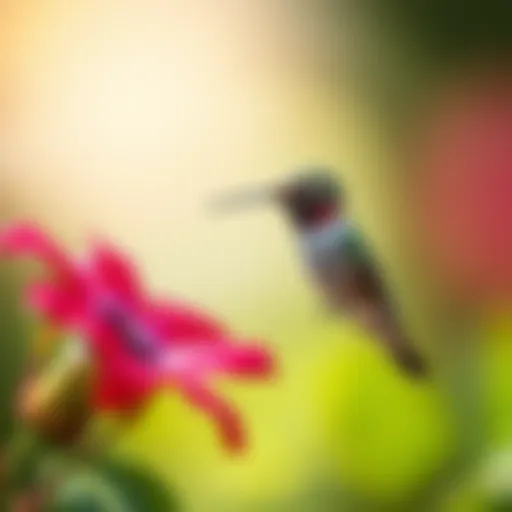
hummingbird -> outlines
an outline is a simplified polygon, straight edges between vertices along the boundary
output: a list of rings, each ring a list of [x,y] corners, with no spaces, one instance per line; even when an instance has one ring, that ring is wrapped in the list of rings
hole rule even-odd
[[[406,334],[392,300],[392,295],[384,279],[382,269],[365,233],[351,220],[346,191],[331,169],[324,167],[308,167],[295,173],[281,184],[248,188],[221,195],[213,203],[215,210],[221,212],[237,211],[251,205],[274,204],[283,212],[296,237],[297,243],[305,268],[322,298],[327,311],[349,318],[376,337],[385,348],[392,360],[408,375],[415,378],[427,377],[428,371],[426,361]]]

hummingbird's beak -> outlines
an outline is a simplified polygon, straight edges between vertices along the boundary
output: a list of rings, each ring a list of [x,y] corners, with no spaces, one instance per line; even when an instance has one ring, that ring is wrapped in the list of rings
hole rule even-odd
[[[267,204],[271,204],[279,198],[280,193],[278,187],[272,186],[257,186],[249,188],[225,193],[215,198],[211,204],[211,209],[216,212],[222,213],[235,212],[248,208]]]

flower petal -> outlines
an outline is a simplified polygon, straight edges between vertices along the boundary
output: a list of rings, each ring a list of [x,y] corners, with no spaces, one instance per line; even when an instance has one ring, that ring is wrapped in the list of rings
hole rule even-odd
[[[41,282],[30,285],[27,292],[27,299],[28,305],[38,313],[41,314],[57,325],[67,325],[78,314],[81,306],[80,299],[78,295],[67,290],[52,283]]]
[[[0,233],[0,251],[15,256],[31,256],[36,258],[47,264],[53,270],[61,274],[70,276],[74,274],[72,261],[68,257],[65,252],[54,243],[49,236],[44,233],[40,228],[33,224],[28,223],[16,223],[9,226]]]
[[[250,377],[265,378],[271,376],[275,371],[274,361],[270,353],[266,348],[254,345],[249,345],[245,346],[241,345],[225,345],[217,348],[215,355],[218,369],[226,372],[233,376],[242,377]]]
[[[154,371],[149,367],[120,355],[117,359],[101,359],[96,361],[97,377],[93,399],[95,407],[101,410],[114,410],[133,411],[139,409],[151,396],[157,389],[160,383],[158,372]]]
[[[138,302],[142,293],[141,286],[135,267],[129,259],[119,251],[113,248],[103,244],[98,244],[93,248],[91,256],[91,271],[95,279],[99,280],[99,285],[114,293],[119,297],[132,303]]]
[[[126,390],[123,386],[109,378],[103,377],[97,379],[94,389],[93,398],[93,405],[95,409],[102,411],[109,411],[130,410],[135,408],[134,404],[137,403],[137,406],[140,402],[140,396],[137,394],[137,400],[134,400],[133,394],[126,391]]]
[[[274,362],[268,351],[262,347],[252,346],[233,345],[223,342],[212,345],[190,345],[169,349],[162,361],[162,367],[168,372],[185,375],[194,375],[202,378],[213,373],[226,373],[236,377],[252,377],[263,378],[268,377],[274,373]]]
[[[177,302],[168,301],[153,301],[149,306],[147,314],[154,330],[162,340],[167,340],[174,346],[182,342],[186,342],[190,340],[199,339],[204,343],[210,341],[214,342],[220,338],[225,334],[226,330],[225,326],[211,317],[201,313],[193,307],[183,305]]]
[[[232,452],[240,452],[246,445],[246,434],[239,413],[230,405],[207,389],[203,382],[193,379],[180,379],[178,383],[179,388],[184,397],[193,405],[211,417],[218,427],[220,436],[223,444],[226,448]]]

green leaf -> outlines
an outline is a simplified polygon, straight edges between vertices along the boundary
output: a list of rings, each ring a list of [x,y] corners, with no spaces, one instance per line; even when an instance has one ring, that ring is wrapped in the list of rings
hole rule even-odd
[[[375,0],[357,3],[357,8],[374,19],[377,15],[380,24],[388,27],[392,34],[399,34],[406,38],[404,42],[418,46],[426,53],[434,56],[441,61],[448,59],[452,62],[466,58],[488,56],[492,57],[503,52],[506,56],[512,47],[512,33],[509,28],[512,17],[512,3],[501,0],[474,0],[470,2],[461,2],[441,0],[431,0],[427,2],[404,0],[390,0],[386,2]]]
[[[0,374],[0,442],[5,442],[13,433],[15,425],[14,410],[14,397],[24,363],[28,344],[27,329],[23,327],[20,310],[18,294],[13,276],[0,271],[0,336],[2,341],[0,345],[0,358],[3,364]]]
[[[49,508],[49,512],[121,512],[131,510],[125,507],[125,501],[122,495],[99,478],[92,475],[86,475],[82,474],[70,478],[59,490],[52,503]]]
[[[112,483],[128,497],[134,511],[169,512],[177,510],[177,505],[175,496],[167,483],[163,481],[146,468],[146,470],[126,463],[122,463],[111,461],[103,463],[101,471],[105,478]]]
[[[51,512],[173,512],[178,510],[177,502],[173,493],[165,483],[146,469],[142,469],[126,463],[107,461],[80,472],[69,478],[59,490],[54,503],[50,507]]]
[[[39,437],[29,430],[20,426],[15,434],[11,439],[7,446],[6,455],[8,470],[9,486],[13,489],[24,489],[35,484],[39,476],[41,466],[51,454],[51,449]]]

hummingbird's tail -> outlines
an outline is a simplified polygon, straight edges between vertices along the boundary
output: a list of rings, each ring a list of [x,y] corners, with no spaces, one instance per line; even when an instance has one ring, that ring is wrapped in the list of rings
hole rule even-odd
[[[429,368],[426,360],[414,346],[411,341],[399,341],[395,340],[392,344],[390,352],[393,359],[398,366],[410,377],[420,379],[429,377]]]
[[[369,303],[367,302],[364,309],[365,311],[364,322],[381,340],[386,347],[391,357],[397,366],[407,375],[416,379],[428,378],[430,373],[429,366],[426,359],[419,351],[416,346],[408,337],[404,332],[400,323],[397,319],[394,313],[387,303]]]

